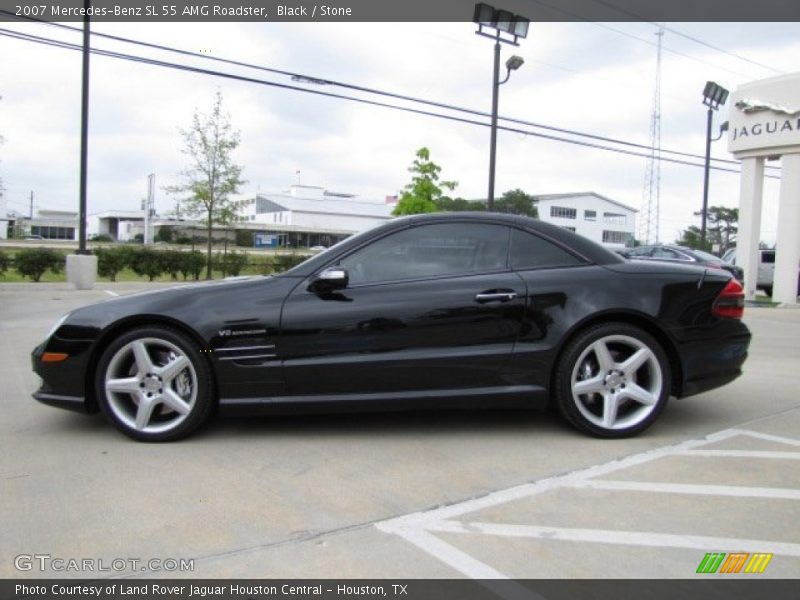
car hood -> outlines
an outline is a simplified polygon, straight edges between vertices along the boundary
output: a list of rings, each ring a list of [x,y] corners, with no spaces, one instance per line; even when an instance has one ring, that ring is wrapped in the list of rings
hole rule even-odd
[[[281,276],[272,277],[256,276],[247,276],[221,280],[188,284],[135,293],[106,300],[77,309],[69,314],[66,324],[77,326],[87,326],[103,328],[108,324],[127,317],[145,315],[158,315],[180,320],[194,321],[198,317],[211,311],[216,312],[236,306],[249,305],[283,297],[300,281],[296,278]]]

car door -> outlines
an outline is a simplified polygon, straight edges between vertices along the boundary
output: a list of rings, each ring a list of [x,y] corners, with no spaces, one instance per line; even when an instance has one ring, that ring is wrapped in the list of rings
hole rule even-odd
[[[296,287],[285,302],[281,322],[284,373],[291,393],[297,395],[380,394],[502,386],[500,369],[508,359],[520,330],[524,307],[525,286],[520,277],[508,269],[509,228],[505,225],[468,222],[447,222],[408,227],[371,242],[337,261],[337,267],[348,271],[349,285],[329,294],[311,291],[313,276]]]

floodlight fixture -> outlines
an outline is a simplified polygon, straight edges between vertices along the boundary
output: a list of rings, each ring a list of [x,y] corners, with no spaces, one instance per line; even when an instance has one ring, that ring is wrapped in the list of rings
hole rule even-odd
[[[729,91],[713,81],[708,81],[703,91],[703,104],[714,110],[717,110],[719,106],[724,105],[728,97]]]
[[[497,41],[517,45],[519,40],[527,37],[530,23],[529,19],[504,9],[498,9],[485,3],[475,4],[473,20],[478,26],[477,34],[492,38]],[[484,28],[495,30],[494,34],[484,31]]]

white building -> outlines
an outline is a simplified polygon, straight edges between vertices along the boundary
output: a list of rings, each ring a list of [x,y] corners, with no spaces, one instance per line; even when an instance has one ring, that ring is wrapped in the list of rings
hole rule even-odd
[[[376,226],[386,222],[391,218],[392,207],[384,202],[355,199],[355,195],[331,192],[319,186],[293,185],[285,192],[277,194],[257,194],[255,198],[244,201],[239,213],[241,222],[276,230],[285,229],[296,232],[313,233],[326,233],[350,235]]]
[[[9,220],[7,214],[7,205],[6,200],[1,187],[0,188],[0,239],[6,239],[7,237]]]
[[[638,210],[594,192],[539,195],[537,204],[540,220],[563,227],[610,248],[620,248],[632,245],[635,233],[635,217]]]

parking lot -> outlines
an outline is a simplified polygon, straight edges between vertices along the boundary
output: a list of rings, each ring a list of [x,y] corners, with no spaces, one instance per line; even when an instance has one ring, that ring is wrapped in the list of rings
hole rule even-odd
[[[519,411],[426,413],[217,419],[187,441],[171,444],[136,444],[97,417],[90,418],[40,405],[29,396],[37,386],[28,355],[60,315],[77,306],[154,286],[121,282],[78,293],[65,284],[0,284],[0,459],[2,536],[0,568],[1,577],[171,576],[259,578],[372,578],[509,577],[522,578],[735,577],[694,574],[707,552],[774,554],[763,574],[742,577],[797,577],[800,562],[800,309],[747,308],[744,316],[754,335],[745,375],[725,388],[670,404],[658,422],[640,438],[604,442],[577,434],[553,415]],[[24,555],[103,560],[193,559],[193,572],[135,571],[92,573],[16,569],[15,556]]]

